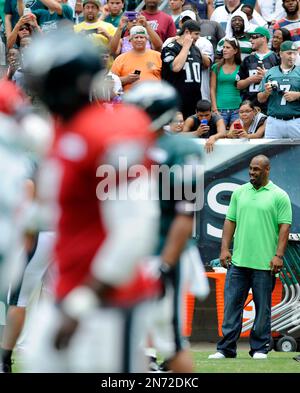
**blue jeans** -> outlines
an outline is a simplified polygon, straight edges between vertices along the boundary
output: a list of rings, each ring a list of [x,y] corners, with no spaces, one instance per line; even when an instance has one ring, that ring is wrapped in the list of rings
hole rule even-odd
[[[240,335],[242,327],[243,307],[247,297],[250,288],[252,288],[253,299],[255,306],[255,320],[250,335],[250,350],[249,354],[252,356],[254,352],[267,353],[269,346],[271,335],[271,304],[272,284],[273,280],[271,271],[261,270],[239,267],[231,264],[227,272],[225,285],[224,298],[225,302],[224,317],[222,328],[223,338],[217,343],[217,350],[222,353],[227,357],[236,357],[237,341]]]
[[[219,110],[219,112],[223,119],[226,127],[229,128],[233,121],[237,120],[239,117],[238,109],[221,109],[223,110]]]

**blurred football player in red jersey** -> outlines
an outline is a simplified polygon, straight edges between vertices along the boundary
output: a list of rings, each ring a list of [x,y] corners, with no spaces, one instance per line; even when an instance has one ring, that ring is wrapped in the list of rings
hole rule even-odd
[[[49,214],[57,223],[57,238],[55,255],[57,262],[56,305],[46,305],[39,313],[39,321],[33,323],[31,350],[27,360],[28,371],[49,372],[135,372],[147,370],[143,355],[143,340],[146,330],[148,302],[160,291],[160,283],[144,268],[143,257],[152,253],[156,241],[159,215],[157,201],[150,199],[154,186],[149,178],[144,154],[151,141],[148,117],[138,109],[120,104],[112,111],[90,104],[89,100],[93,79],[102,69],[98,51],[84,38],[63,29],[37,38],[28,51],[26,75],[28,84],[57,119],[56,135],[50,156],[42,167],[39,186],[40,201],[48,201],[58,208]],[[142,173],[128,174],[135,164],[144,164]],[[139,187],[131,187],[134,181],[138,181]]]

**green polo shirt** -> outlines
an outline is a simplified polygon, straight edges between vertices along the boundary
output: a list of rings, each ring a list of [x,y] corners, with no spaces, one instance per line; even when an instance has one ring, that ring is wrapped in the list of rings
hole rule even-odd
[[[236,222],[236,227],[234,235],[234,243],[232,259],[232,263],[237,266],[263,270],[270,270],[270,262],[276,253],[278,242],[279,229],[278,224],[291,224],[292,220],[292,212],[290,200],[286,192],[271,182],[257,190],[256,190],[250,182],[243,185],[234,191],[232,195],[226,218],[231,221]]]

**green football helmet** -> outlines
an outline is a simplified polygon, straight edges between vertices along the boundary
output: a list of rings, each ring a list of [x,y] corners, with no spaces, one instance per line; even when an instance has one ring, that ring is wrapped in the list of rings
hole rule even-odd
[[[165,81],[145,81],[137,84],[128,91],[124,96],[124,102],[134,105],[143,109],[150,117],[152,121],[151,128],[153,131],[157,131],[170,122],[174,117],[180,106],[180,98],[175,88]]]

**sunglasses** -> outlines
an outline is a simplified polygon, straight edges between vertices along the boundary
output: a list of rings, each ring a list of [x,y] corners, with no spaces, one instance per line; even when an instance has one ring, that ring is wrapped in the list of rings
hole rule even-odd
[[[253,36],[252,34],[250,38],[255,39],[261,38],[265,36],[258,34],[253,34]]]
[[[20,28],[19,27],[19,31],[27,30],[30,31],[29,27],[24,26]]]
[[[236,38],[232,37],[230,38],[225,38],[225,41],[233,42],[237,45],[235,46],[238,46],[238,42]]]

